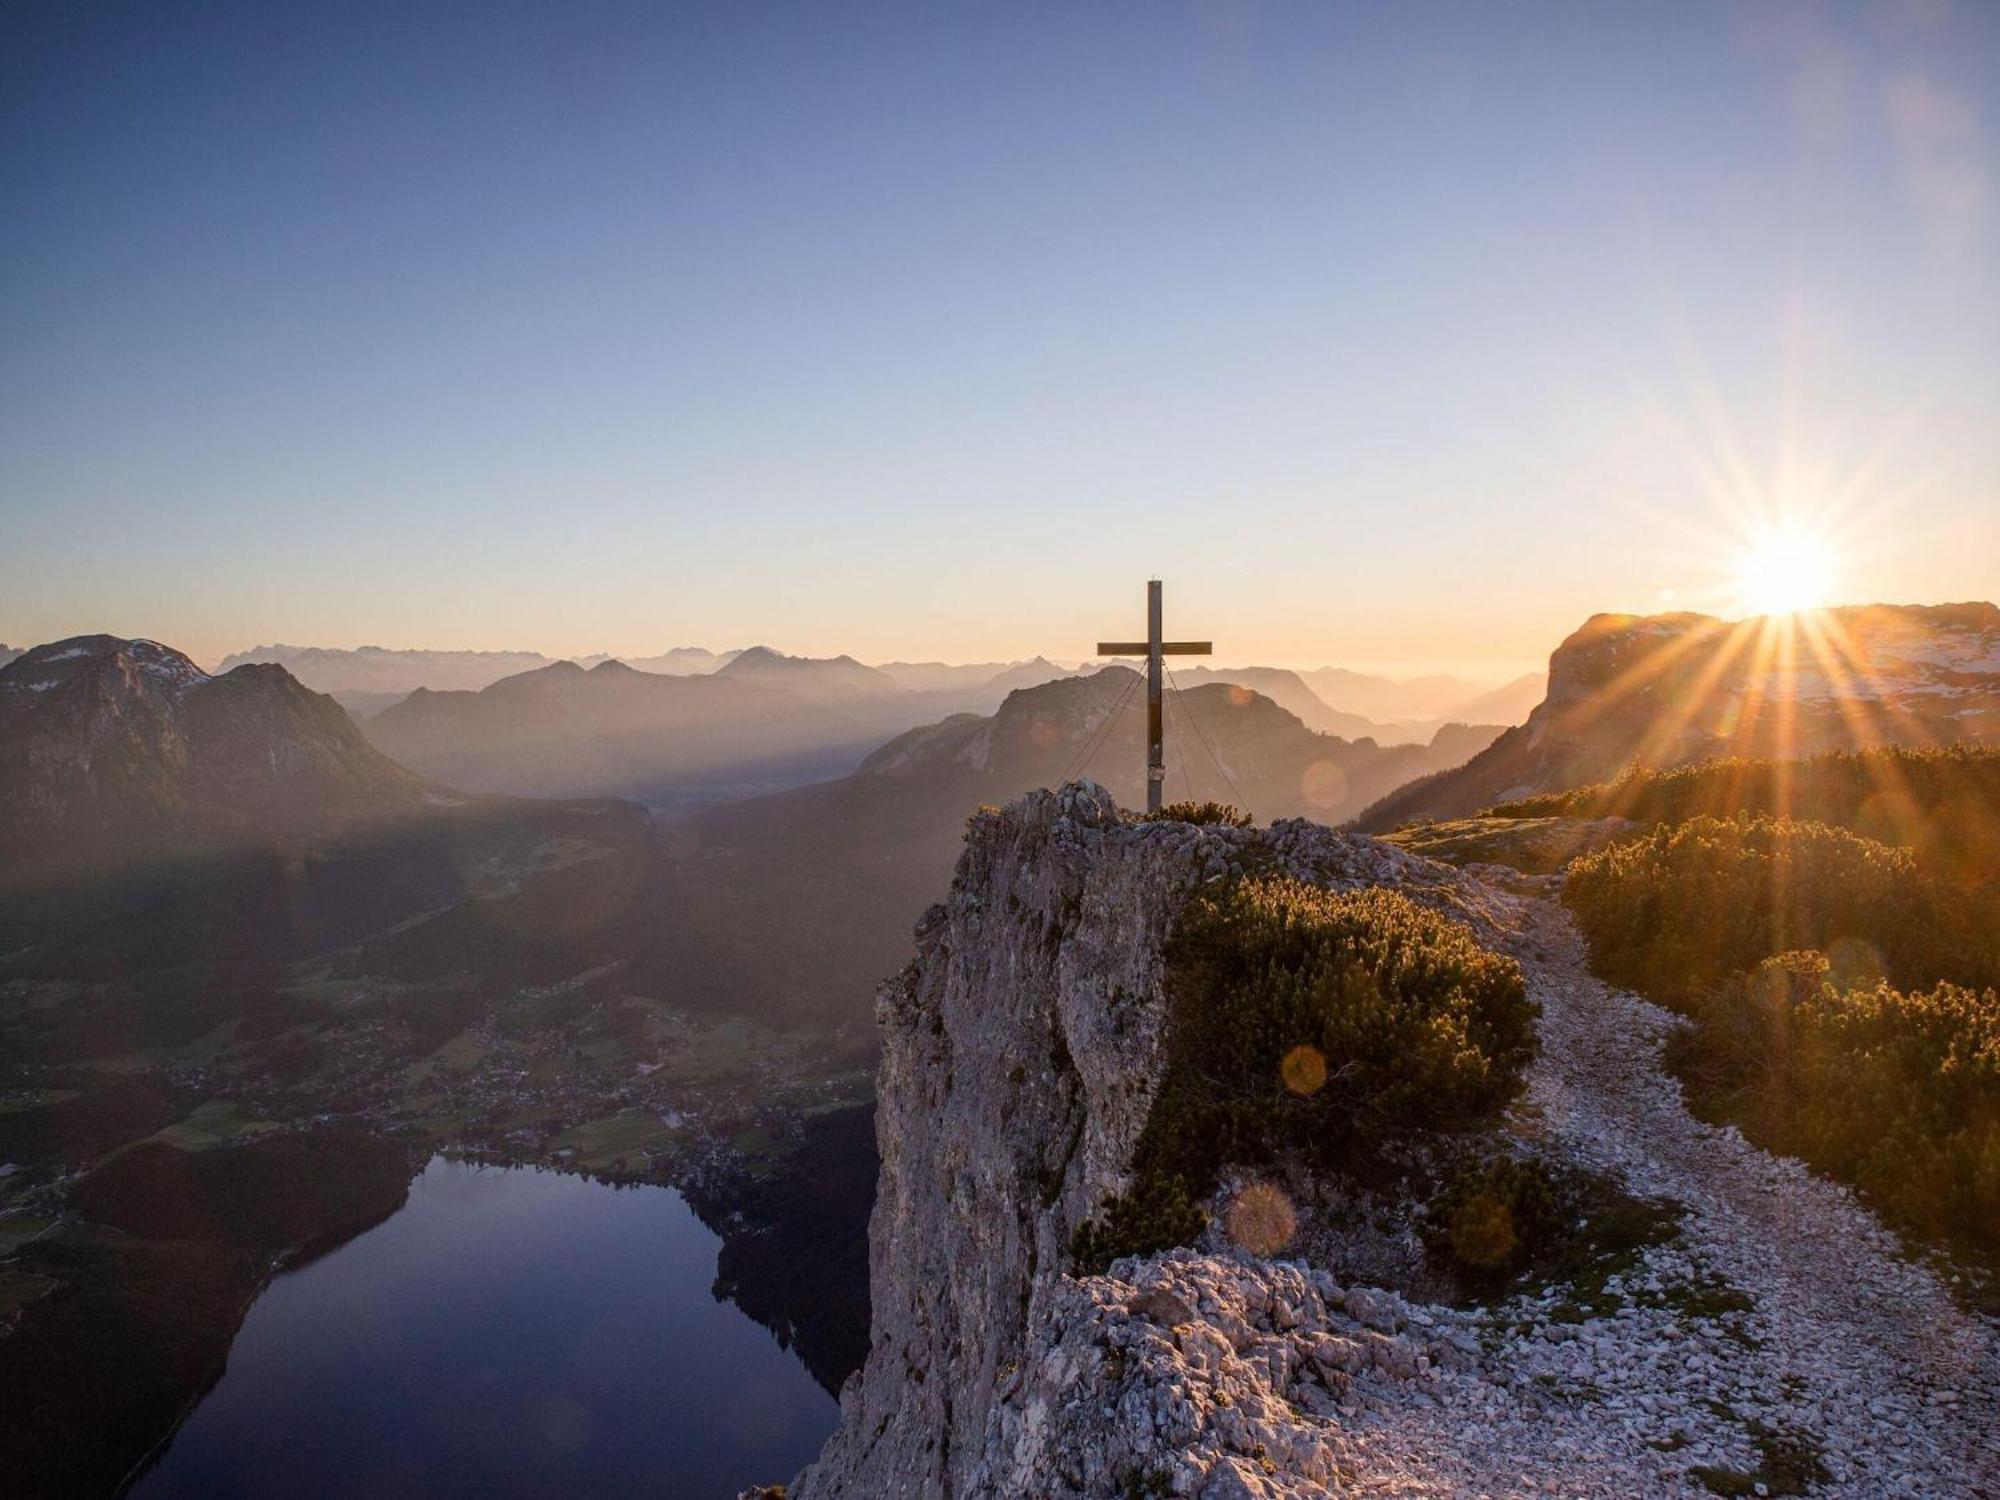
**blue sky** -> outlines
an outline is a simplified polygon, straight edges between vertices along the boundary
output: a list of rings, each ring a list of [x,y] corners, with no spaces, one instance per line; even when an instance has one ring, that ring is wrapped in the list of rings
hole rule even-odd
[[[1136,626],[1144,576],[1167,577],[1173,625],[1218,640],[1224,658],[1506,672],[1533,661],[1593,609],[1724,608],[1745,531],[1778,514],[1836,537],[1844,599],[1993,597],[2000,524],[2000,6],[1890,5],[457,5],[8,7],[0,76],[0,641],[99,629],[157,636],[206,657],[263,640],[637,652],[689,641],[883,657],[1070,655]]]

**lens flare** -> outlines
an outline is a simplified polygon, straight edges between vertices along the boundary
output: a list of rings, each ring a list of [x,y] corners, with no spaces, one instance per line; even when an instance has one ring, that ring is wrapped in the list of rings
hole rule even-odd
[[[1284,1086],[1295,1095],[1310,1096],[1318,1092],[1325,1084],[1327,1075],[1326,1059],[1321,1051],[1310,1044],[1301,1044],[1289,1050],[1281,1060],[1280,1071]]]
[[[1278,1254],[1291,1244],[1297,1233],[1296,1215],[1289,1198],[1281,1188],[1267,1181],[1247,1185],[1232,1200],[1225,1213],[1225,1228],[1230,1238],[1238,1245],[1256,1255],[1269,1256]]]

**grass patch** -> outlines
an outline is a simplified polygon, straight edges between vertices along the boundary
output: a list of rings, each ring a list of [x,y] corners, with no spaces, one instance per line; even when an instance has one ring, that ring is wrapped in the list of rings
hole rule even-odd
[[[489,1044],[476,1032],[468,1030],[453,1036],[430,1053],[414,1062],[404,1072],[404,1083],[409,1086],[419,1086],[437,1074],[465,1074],[476,1070],[491,1050]]]
[[[1530,875],[1552,874],[1580,855],[1604,846],[1631,828],[1628,824],[1568,817],[1510,818],[1483,816],[1415,824],[1382,835],[1383,839],[1417,854],[1455,865],[1478,863],[1505,866]]]
[[[1646,1250],[1675,1238],[1683,1209],[1668,1201],[1635,1197],[1608,1176],[1534,1159],[1500,1155],[1472,1158],[1456,1170],[1426,1208],[1418,1229],[1433,1262],[1451,1271],[1474,1299],[1490,1298],[1522,1286],[1565,1287],[1569,1294],[1548,1313],[1551,1322],[1579,1323],[1614,1312],[1627,1298],[1609,1286],[1638,1267]]]
[[[1697,1465],[1689,1470],[1689,1474],[1713,1494],[1727,1496],[1796,1496],[1805,1494],[1811,1486],[1831,1479],[1817,1445],[1801,1434],[1777,1429],[1752,1419],[1744,1428],[1760,1452],[1758,1468],[1747,1471],[1712,1465]]]

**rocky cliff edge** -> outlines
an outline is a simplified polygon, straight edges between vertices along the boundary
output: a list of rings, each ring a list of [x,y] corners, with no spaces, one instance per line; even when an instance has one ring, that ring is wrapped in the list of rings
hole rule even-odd
[[[1374,842],[1291,821],[1263,830],[1127,821],[1103,789],[1083,782],[975,816],[948,900],[922,917],[916,958],[878,997],[883,1043],[877,1129],[883,1160],[871,1232],[872,1349],[863,1372],[843,1390],[841,1429],[790,1492],[798,1500],[869,1496],[1195,1494],[1214,1496],[1322,1493],[1348,1460],[1334,1430],[1311,1414],[1337,1411],[1362,1370],[1413,1381],[1464,1353],[1447,1330],[1414,1326],[1393,1295],[1342,1290],[1323,1274],[1242,1254],[1173,1251],[1081,1279],[1064,1274],[1070,1235],[1120,1188],[1162,1072],[1162,950],[1171,922],[1191,892],[1250,864],[1345,889],[1387,883],[1483,926],[1474,888],[1452,871]]]

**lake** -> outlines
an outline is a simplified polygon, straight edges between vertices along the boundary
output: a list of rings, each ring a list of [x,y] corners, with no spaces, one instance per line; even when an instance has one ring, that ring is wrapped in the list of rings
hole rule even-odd
[[[275,1278],[251,1308],[229,1354],[227,1371],[131,1493],[143,1500],[334,1497],[620,1495],[732,1497],[747,1484],[789,1480],[837,1425],[838,1406],[771,1333],[710,1294],[719,1242],[671,1188],[610,1186],[555,1172],[446,1162],[435,1158],[413,1183],[407,1204],[383,1223],[320,1259]]]

